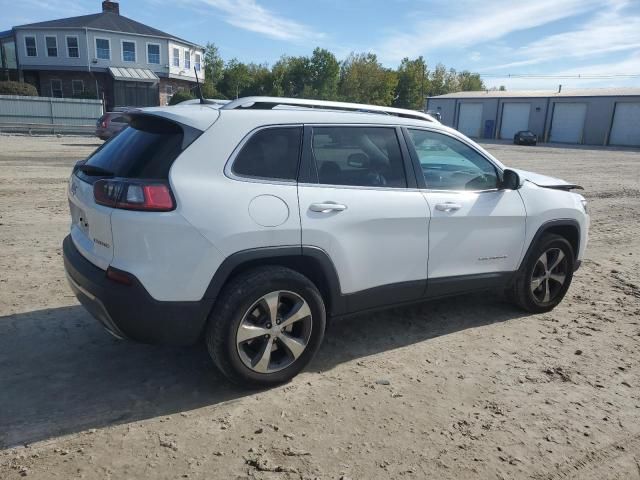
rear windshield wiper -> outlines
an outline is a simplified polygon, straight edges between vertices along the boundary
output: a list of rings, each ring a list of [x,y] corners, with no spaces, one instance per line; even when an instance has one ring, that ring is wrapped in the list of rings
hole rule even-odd
[[[77,167],[77,169],[90,176],[99,176],[112,177],[116,174],[108,170],[101,167],[88,164],[84,164]]]

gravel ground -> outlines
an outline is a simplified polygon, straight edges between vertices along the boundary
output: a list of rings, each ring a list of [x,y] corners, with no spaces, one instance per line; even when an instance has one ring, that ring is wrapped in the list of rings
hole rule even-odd
[[[471,295],[355,318],[333,325],[311,367],[285,386],[257,393],[238,390],[215,375],[204,348],[176,349],[139,345],[114,340],[79,306],[64,280],[60,244],[68,229],[66,182],[73,162],[89,154],[100,142],[80,137],[0,136],[0,478],[162,478],[324,479],[433,478],[637,479],[640,474],[640,151],[596,148],[520,147],[496,143],[485,146],[509,165],[561,177],[584,186],[592,214],[592,231],[586,259],[563,303],[551,313],[533,316],[516,310],[497,295]]]

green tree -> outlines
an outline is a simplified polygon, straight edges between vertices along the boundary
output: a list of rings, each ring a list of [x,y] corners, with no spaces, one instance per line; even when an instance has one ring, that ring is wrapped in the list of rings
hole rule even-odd
[[[222,96],[218,89],[218,85],[224,74],[224,62],[215,44],[208,42],[205,48],[204,55],[204,81],[202,86],[203,96],[207,98],[218,98]]]
[[[310,94],[314,98],[329,100],[334,100],[337,98],[338,86],[340,75],[340,65],[334,54],[325,49],[316,47],[308,63],[309,75],[311,90]]]
[[[429,77],[429,96],[434,96],[441,95],[447,93],[445,84],[446,82],[447,72],[446,67],[440,63],[436,65],[434,70]]]
[[[218,85],[221,93],[228,98],[238,98],[244,95],[244,90],[251,85],[251,75],[247,65],[234,58],[225,65],[224,71],[221,79]]]
[[[425,98],[429,90],[429,76],[426,63],[422,56],[414,60],[405,57],[402,61],[398,69],[398,85],[396,91],[396,97],[394,101],[394,106],[418,110],[424,110]]]
[[[482,80],[479,75],[465,70],[458,74],[458,86],[461,91],[474,91],[485,90],[485,86]]]
[[[398,82],[397,74],[392,70],[384,68],[378,61],[376,55],[371,53],[351,53],[341,65],[339,89],[339,96],[341,100],[379,105],[391,105]]]

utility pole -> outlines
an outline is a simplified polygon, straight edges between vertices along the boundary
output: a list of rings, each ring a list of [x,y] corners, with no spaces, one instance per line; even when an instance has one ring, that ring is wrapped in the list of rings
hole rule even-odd
[[[421,92],[421,110],[422,112],[425,108],[425,99],[424,88],[426,72],[426,65],[423,58],[422,60],[421,58],[422,67],[422,71]]]

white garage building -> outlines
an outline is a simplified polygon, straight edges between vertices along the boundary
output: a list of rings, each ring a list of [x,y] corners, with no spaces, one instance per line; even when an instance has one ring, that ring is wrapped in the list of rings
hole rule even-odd
[[[432,97],[427,100],[427,111],[440,114],[442,122],[473,138],[490,138],[511,140],[518,131],[529,130],[537,134],[540,141],[573,144],[629,146],[640,147],[640,88],[619,89],[591,89],[551,91],[484,91],[462,92]]]

